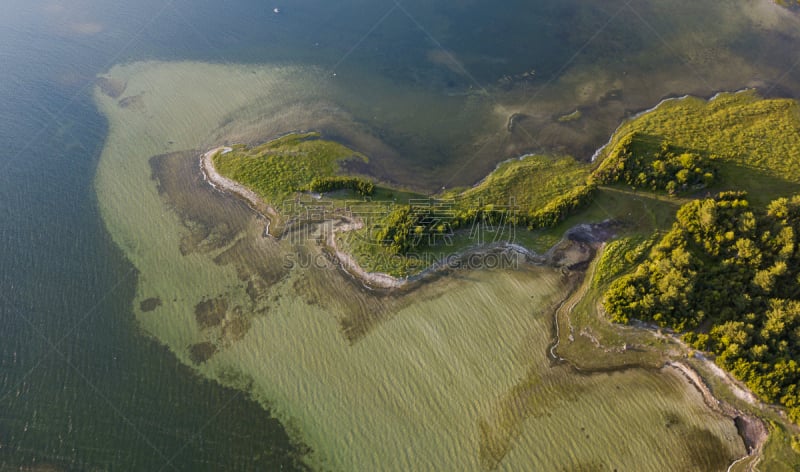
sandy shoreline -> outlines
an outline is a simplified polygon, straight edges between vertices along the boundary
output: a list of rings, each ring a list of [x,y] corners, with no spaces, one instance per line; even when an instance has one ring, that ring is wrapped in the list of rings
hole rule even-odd
[[[739,463],[749,459],[754,459],[750,466],[757,464],[763,451],[764,446],[769,436],[768,428],[762,419],[757,416],[743,412],[729,404],[716,398],[699,372],[684,362],[676,361],[667,361],[664,367],[673,369],[688,380],[702,395],[705,403],[709,408],[734,420],[738,433],[745,445],[747,454],[730,464],[727,470],[730,471]],[[720,379],[735,392],[739,388],[723,370],[724,376]],[[712,362],[705,359],[704,363]]]
[[[385,273],[375,272],[368,272],[356,262],[354,258],[350,255],[341,251],[336,243],[336,234],[342,232],[353,231],[363,228],[363,222],[352,220],[344,220],[344,224],[334,225],[333,230],[328,233],[326,240],[327,246],[333,254],[334,259],[344,271],[360,281],[370,287],[385,288],[401,288],[409,283],[409,279],[403,279],[397,278]]]
[[[760,416],[741,410],[715,396],[706,380],[696,368],[681,360],[674,359],[664,362],[663,368],[672,369],[678,374],[684,377],[700,392],[707,406],[713,410],[734,420],[740,436],[745,444],[748,454],[739,459],[729,466],[728,470],[738,463],[760,455],[769,435],[769,431],[767,426]],[[718,366],[710,359],[704,356],[688,345],[677,335],[669,333],[663,333],[659,327],[639,322],[636,327],[649,331],[658,337],[667,338],[681,347],[681,351],[685,353],[694,353],[692,357],[702,363],[704,369],[727,387],[734,396],[752,406],[762,410],[767,407],[750,391],[729,373]]]
[[[251,207],[268,220],[264,235],[277,236],[270,233],[270,222],[279,217],[278,212],[264,201],[253,191],[238,183],[219,174],[213,163],[213,157],[219,152],[230,152],[233,148],[222,146],[210,150],[203,154],[201,160],[201,168],[206,179],[212,186],[222,191],[233,194],[247,201]],[[408,283],[408,279],[400,279],[384,273],[368,272],[356,262],[353,257],[339,250],[335,240],[336,233],[361,229],[362,223],[355,221],[345,221],[344,224],[334,226],[333,230],[329,233],[326,243],[333,253],[336,260],[342,269],[368,286],[379,288],[400,288]]]
[[[255,192],[236,182],[221,175],[216,169],[213,164],[213,157],[219,152],[226,153],[232,151],[231,147],[221,146],[205,152],[202,156],[200,164],[205,179],[214,187],[222,191],[231,193],[243,199],[255,210],[260,214],[268,218],[272,218],[277,217],[277,212],[270,206],[263,201]]]

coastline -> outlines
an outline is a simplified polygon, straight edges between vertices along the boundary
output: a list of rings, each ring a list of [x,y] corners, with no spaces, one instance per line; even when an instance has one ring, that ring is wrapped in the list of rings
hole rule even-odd
[[[225,146],[219,146],[204,153],[201,158],[200,165],[204,178],[213,187],[219,190],[233,194],[245,200],[251,208],[261,215],[269,219],[278,217],[277,211],[261,199],[256,193],[242,185],[220,174],[213,165],[213,158],[218,152],[225,153],[232,151],[232,148]],[[269,235],[269,222],[265,231],[265,235]]]
[[[440,264],[435,264],[410,277],[399,278],[383,272],[369,272],[358,263],[353,256],[342,251],[336,243],[336,233],[361,229],[363,222],[340,217],[339,222],[335,222],[324,240],[324,244],[336,264],[346,273],[370,289],[401,289],[449,268],[451,262],[458,261],[476,254],[484,254],[490,251],[509,251],[520,255],[530,262],[538,264],[548,264],[554,267],[569,267],[585,261],[580,260],[576,261],[569,245],[564,246],[565,241],[580,245],[584,242],[607,237],[612,233],[604,227],[615,224],[613,221],[605,221],[596,225],[582,224],[566,231],[562,239],[542,255],[516,244],[510,243],[481,244],[452,255]],[[214,166],[213,157],[219,152],[229,152],[233,148],[226,146],[218,146],[201,155],[200,166],[205,180],[217,190],[231,194],[246,201],[251,208],[267,220],[264,235],[278,239],[279,234],[269,231],[274,226],[271,222],[280,220],[280,214],[271,206],[265,202],[254,192],[243,185],[221,175]]]
[[[715,93],[710,98],[705,98],[689,94],[685,94],[680,96],[669,97],[661,99],[656,105],[640,111],[628,117],[624,118],[617,128],[612,132],[611,137],[608,141],[596,150],[590,158],[589,162],[594,163],[606,150],[614,141],[614,138],[624,126],[646,114],[653,112],[663,105],[675,101],[685,100],[689,98],[698,98],[709,102],[713,101],[723,94],[729,93],[733,95],[753,91],[757,91],[757,89],[750,87],[746,87],[733,92],[719,91]]]
[[[219,152],[230,152],[232,148],[225,146],[219,146],[204,153],[201,158],[200,165],[204,177],[209,184],[220,191],[232,194],[243,199],[259,214],[267,219],[264,236],[277,237],[270,230],[272,221],[280,217],[277,211],[261,199],[256,193],[242,185],[220,174],[213,165],[213,157]],[[328,235],[326,243],[333,253],[335,259],[343,270],[369,287],[389,289],[390,288],[400,288],[409,283],[409,279],[400,279],[385,273],[373,272],[368,272],[356,262],[352,256],[341,251],[336,244],[335,237],[336,233],[360,229],[361,222],[345,221],[344,225],[336,225]]]
[[[670,368],[687,379],[701,394],[708,407],[734,420],[740,436],[745,444],[748,454],[740,458],[729,466],[729,471],[738,463],[750,458],[758,460],[769,435],[769,429],[765,421],[758,415],[741,410],[715,396],[708,382],[698,370],[687,362],[682,360],[671,359],[664,363],[663,369]],[[711,360],[693,349],[675,334],[661,334],[657,328],[641,325],[640,328],[647,330],[659,337],[667,337],[680,346],[685,353],[694,352],[693,358],[700,362],[709,375],[716,377],[738,399],[762,411],[767,406],[729,373],[722,369]]]
[[[710,409],[733,420],[739,435],[745,446],[747,454],[730,464],[727,470],[730,471],[737,464],[749,459],[760,460],[761,454],[769,436],[769,429],[765,421],[756,414],[746,412],[715,396],[709,384],[700,372],[686,361],[670,357],[662,365],[660,370],[684,377],[700,393],[706,406]],[[567,358],[562,357],[556,352],[561,340],[562,315],[571,333],[572,329],[569,315],[585,294],[593,276],[595,267],[590,267],[591,273],[587,273],[583,282],[556,307],[553,313],[555,334],[554,341],[548,349],[549,358],[556,362],[566,362],[578,371],[582,370]],[[713,375],[728,388],[735,397],[758,409],[764,409],[765,405],[751,392],[730,374],[719,367],[710,359],[696,352],[693,357],[701,363],[708,375]],[[650,326],[639,324],[638,328],[649,332],[658,337],[667,337],[678,344],[684,353],[689,353],[694,351],[677,336],[665,334]],[[602,251],[602,242],[598,250]],[[573,334],[568,334],[571,340]]]
[[[711,409],[732,419],[748,453],[730,464],[727,471],[731,471],[738,464],[750,458],[756,461],[750,464],[751,468],[761,460],[761,454],[769,436],[769,429],[764,421],[756,415],[744,412],[717,398],[713,393],[705,380],[697,370],[686,363],[681,361],[667,361],[664,365],[664,369],[672,369],[676,374],[684,377],[700,392],[706,405]],[[724,375],[720,376],[721,381],[738,397],[737,390],[741,390],[736,381],[723,371]],[[709,359],[702,359],[704,365],[713,364]],[[715,370],[715,374],[719,375]]]
[[[401,288],[407,285],[411,281],[407,278],[401,279],[385,273],[377,272],[368,272],[356,262],[356,261],[351,255],[341,251],[336,243],[336,234],[340,232],[344,232],[357,230],[363,227],[363,222],[352,220],[345,220],[344,224],[340,225],[334,225],[333,230],[328,233],[326,240],[326,244],[332,253],[332,258],[336,261],[343,271],[365,284],[369,288],[381,288],[385,289],[396,288]]]

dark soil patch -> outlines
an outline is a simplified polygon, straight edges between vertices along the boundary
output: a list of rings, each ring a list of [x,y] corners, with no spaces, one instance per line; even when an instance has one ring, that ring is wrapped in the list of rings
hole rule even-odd
[[[251,326],[250,320],[240,316],[225,324],[222,330],[223,337],[228,341],[233,341],[233,342],[241,340],[249,330]]]
[[[223,297],[219,297],[219,298],[201,301],[195,307],[195,317],[198,324],[202,329],[205,329],[219,326],[225,318],[228,308],[228,301]]]
[[[212,357],[216,353],[218,349],[213,343],[209,342],[202,342],[190,346],[189,348],[190,360],[197,365],[204,363]]]
[[[114,79],[110,78],[101,77],[96,80],[96,84],[104,94],[110,97],[115,99],[121,96],[126,88],[127,84],[126,82],[118,79]]]
[[[767,428],[759,418],[748,416],[738,416],[733,419],[738,432],[742,438],[748,450],[748,453],[752,453],[755,448],[756,448],[765,441],[768,434]]]
[[[143,312],[149,312],[153,311],[157,308],[162,305],[161,299],[157,297],[153,297],[142,301],[140,304],[140,310]]]

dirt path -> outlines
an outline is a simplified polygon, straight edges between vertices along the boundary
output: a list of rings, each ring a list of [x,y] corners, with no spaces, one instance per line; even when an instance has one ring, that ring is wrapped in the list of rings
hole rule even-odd
[[[583,298],[586,294],[590,286],[595,274],[597,264],[595,259],[591,264],[591,272],[585,275],[581,285],[566,299],[559,305],[555,312],[555,341],[549,351],[552,358],[561,361],[566,360],[559,356],[556,352],[561,340],[561,323],[562,317],[566,322],[566,326],[569,330],[569,334],[570,340],[574,336],[570,316],[575,307]]]

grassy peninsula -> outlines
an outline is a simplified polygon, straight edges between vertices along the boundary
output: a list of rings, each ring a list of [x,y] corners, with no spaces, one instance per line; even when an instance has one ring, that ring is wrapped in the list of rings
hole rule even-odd
[[[337,238],[337,243],[367,271],[387,273],[398,278],[416,274],[438,259],[485,242],[488,234],[489,242],[515,242],[519,234],[553,226],[590,201],[596,188],[590,178],[591,168],[568,156],[550,156],[532,155],[504,162],[482,182],[471,188],[447,190],[435,195],[424,195],[373,182],[364,176],[347,175],[345,170],[354,163],[367,164],[367,157],[339,143],[323,139],[318,133],[297,133],[288,135],[255,147],[236,145],[213,156],[213,164],[220,174],[249,188],[276,210],[290,206],[295,213],[299,208],[327,212],[323,217],[346,214],[362,222]],[[281,218],[303,220],[304,214],[282,214]]]
[[[342,172],[341,165],[348,160],[367,162],[367,157],[337,142],[321,139],[319,133],[309,132],[307,133],[292,133],[252,148],[239,144],[231,147],[231,151],[214,156],[214,165],[221,174],[246,186],[254,191],[267,202],[276,206],[281,202],[292,197],[295,193],[303,191],[319,191],[343,188],[357,188],[361,182],[365,193],[371,193],[369,184],[366,180],[355,177],[336,177]]]
[[[719,95],[710,101],[693,98],[670,100],[621,126],[594,164],[580,163],[571,157],[533,155],[505,162],[473,188],[445,190],[435,195],[422,195],[373,182],[365,175],[353,175],[351,168],[367,169],[367,157],[339,143],[323,139],[318,133],[293,133],[256,147],[233,146],[231,152],[214,156],[214,164],[221,174],[247,186],[276,209],[287,200],[305,201],[310,205],[331,204],[351,211],[366,224],[336,239],[368,271],[384,272],[396,277],[412,276],[437,259],[487,241],[484,230],[489,229],[489,242],[520,242],[539,251],[554,242],[552,235],[564,231],[560,223],[580,221],[574,215],[592,220],[625,218],[628,213],[644,216],[656,212],[651,225],[636,221],[636,233],[645,236],[656,230],[667,230],[672,221],[664,217],[688,199],[722,190],[749,190],[752,203],[764,205],[774,199],[800,190],[800,170],[791,156],[800,156],[800,135],[797,131],[798,104],[791,100],[763,100],[753,91]],[[322,193],[322,198],[310,199],[310,193]]]

